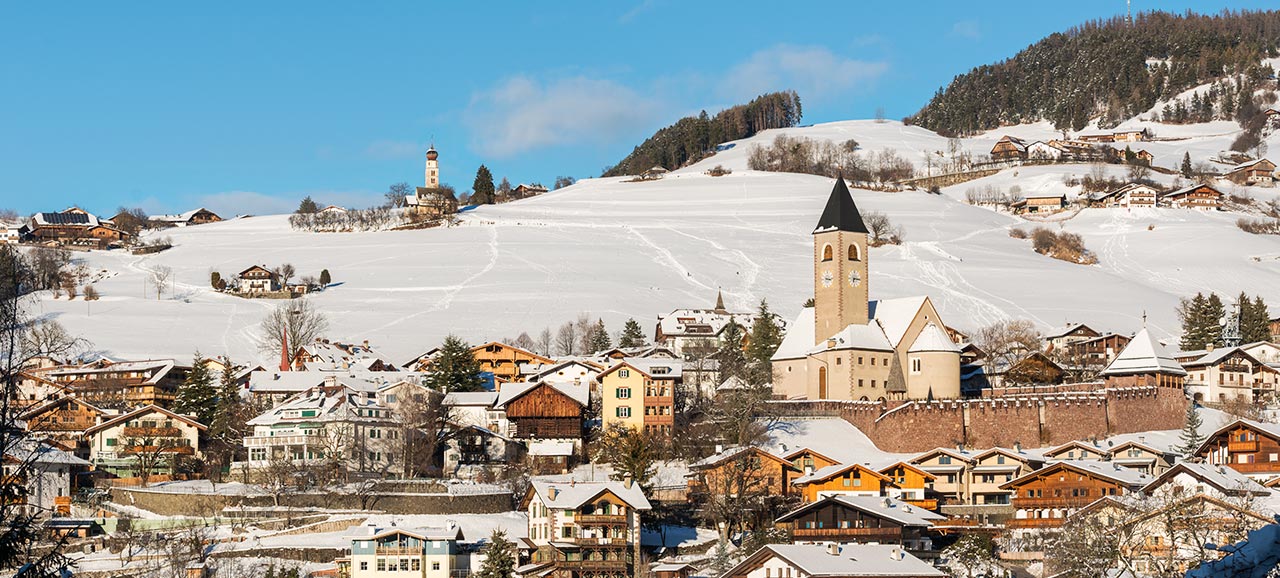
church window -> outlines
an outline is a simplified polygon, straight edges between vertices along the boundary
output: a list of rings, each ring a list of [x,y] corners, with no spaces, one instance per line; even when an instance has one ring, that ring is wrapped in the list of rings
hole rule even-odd
[[[836,365],[841,365],[842,363],[842,358],[838,357],[836,359]]]
[[[822,261],[831,261],[833,258],[833,248],[829,244],[824,246],[822,256]]]
[[[876,358],[872,357],[871,360],[871,366],[875,366],[876,364]]]
[[[858,387],[864,387],[864,380],[862,379],[858,379]]]
[[[861,356],[859,356],[858,359],[858,363],[859,365],[863,365],[864,363],[864,358]]]
[[[921,359],[917,358],[913,358],[911,361],[911,372],[914,374],[919,374],[922,370],[922,366]]]
[[[870,381],[870,386],[871,388],[875,388],[876,386],[876,379],[875,381],[874,379]]]
[[[860,261],[860,250],[856,244],[850,244],[848,250],[848,260],[853,261]]]

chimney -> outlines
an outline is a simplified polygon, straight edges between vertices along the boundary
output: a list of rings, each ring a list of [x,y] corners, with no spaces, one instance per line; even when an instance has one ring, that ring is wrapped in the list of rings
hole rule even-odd
[[[548,487],[548,500],[555,500],[558,495],[558,489],[554,486]]]
[[[811,475],[814,473],[814,467],[812,466],[805,466],[804,471],[806,476]]]
[[[368,349],[369,347],[369,342],[366,338],[366,340],[363,340],[363,344],[364,348]]]
[[[720,444],[716,444],[715,447],[715,454],[719,454],[723,452],[724,451],[724,447]]]
[[[893,506],[893,502],[891,498],[887,497],[885,497],[882,501],[884,507],[887,508],[892,508]]]
[[[1138,436],[1138,442],[1141,443],[1145,443],[1145,436]]]
[[[623,484],[625,488],[630,489],[633,485],[633,479],[631,475],[627,474],[623,480]]]
[[[1206,344],[1205,347],[1206,352],[1213,352],[1215,347],[1214,343],[1210,343]]]
[[[827,543],[827,553],[832,556],[838,556],[840,553],[840,546],[836,543]]]
[[[905,552],[900,548],[894,547],[890,552],[890,556],[892,560],[896,561],[900,561],[905,559]]]
[[[1013,445],[1016,453],[1022,453],[1022,447],[1020,441],[1015,441]]]

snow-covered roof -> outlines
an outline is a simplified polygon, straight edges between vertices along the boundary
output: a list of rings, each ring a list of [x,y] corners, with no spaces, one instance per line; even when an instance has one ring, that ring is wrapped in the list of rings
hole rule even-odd
[[[203,207],[200,207],[195,209],[187,211],[183,213],[172,215],[156,215],[149,218],[150,220],[175,223],[183,222],[187,222],[198,213],[208,210]]]
[[[121,423],[147,414],[156,413],[164,415],[176,420],[186,423],[200,430],[206,430],[207,426],[198,422],[191,418],[154,405],[148,405],[120,415],[119,415],[85,430],[85,436],[90,436],[99,431],[107,429]]]
[[[670,314],[659,317],[658,324],[660,333],[665,337],[685,337],[694,338],[698,337],[713,338],[718,336],[731,321],[748,330],[754,323],[756,316],[754,312],[733,312],[711,309],[695,309],[687,308],[673,310]]]
[[[1179,197],[1190,193],[1195,190],[1203,187],[1212,190],[1220,196],[1222,193],[1212,186],[1205,183],[1196,183],[1176,190],[1166,192],[1161,194],[1161,198]]]
[[[879,477],[885,477],[869,464],[857,463],[838,463],[821,468],[811,473],[799,477],[793,480],[792,485],[803,485],[827,480],[842,473],[853,469],[860,468],[867,470]]]
[[[1256,366],[1262,363],[1240,347],[1236,346],[1230,347],[1216,348],[1211,351],[1206,351],[1201,355],[1189,361],[1183,362],[1183,367],[1200,366],[1209,366],[1218,364],[1232,355],[1232,354],[1239,353],[1249,358]],[[1192,352],[1180,352],[1176,357],[1183,358],[1190,357]],[[1184,356],[1184,353],[1189,354]]]
[[[394,361],[378,352],[366,344],[350,344],[317,340],[298,348],[308,359],[305,364],[307,370],[320,371],[343,371],[351,369],[368,369],[380,361],[385,368],[390,371],[395,371],[397,367]]]
[[[85,212],[65,212],[46,212],[36,213],[32,218],[32,223],[37,226],[56,226],[69,225],[89,227],[95,227],[101,225],[100,219],[95,215]]]
[[[248,421],[248,425],[259,426],[295,422],[302,423],[323,422],[361,421],[363,418],[374,417],[369,410],[377,410],[390,411],[374,397],[344,385],[316,387],[301,393]]]
[[[90,466],[89,462],[69,453],[44,443],[36,443],[29,441],[25,441],[18,444],[7,452],[7,456],[24,463],[59,465],[80,466]]]
[[[909,328],[911,323],[924,305],[928,296],[912,296],[899,298],[874,300],[869,302],[869,317],[882,327],[885,335],[895,349],[899,345]]]
[[[809,449],[830,459],[843,463],[864,463],[887,458],[892,456],[877,448],[863,432],[848,422],[837,417],[818,417],[814,418],[790,418],[774,424],[773,430],[769,432],[769,439],[762,447],[771,454],[785,456],[802,449]]]
[[[1063,460],[1053,462],[1040,469],[1001,485],[1002,489],[1015,486],[1026,480],[1035,478],[1042,472],[1050,468],[1067,467],[1132,488],[1144,486],[1152,481],[1154,477],[1136,469],[1126,467],[1112,462],[1097,460]]]
[[[951,352],[958,353],[962,350],[948,337],[947,333],[935,324],[931,322],[924,328],[909,349],[908,353],[933,352]]]
[[[805,512],[833,503],[841,504],[881,518],[895,521],[904,526],[932,526],[934,522],[946,519],[946,517],[923,508],[917,507],[895,499],[875,496],[837,494],[825,497],[819,500],[802,506],[785,514],[778,519],[779,522],[787,521]]]
[[[401,382],[419,382],[425,374],[414,372],[353,371],[346,372],[314,371],[289,371],[261,370],[250,373],[249,390],[254,393],[277,394],[288,394],[301,392],[322,385],[341,385],[358,391],[372,393],[388,385]]]
[[[1164,347],[1151,336],[1148,329],[1143,328],[1126,346],[1101,374],[1105,376],[1144,373],[1164,373],[1185,376],[1186,372],[1173,356],[1168,353]]]
[[[504,384],[498,394],[493,407],[503,408],[512,401],[539,386],[545,386],[553,388],[569,397],[585,407],[589,405],[590,395],[590,384],[568,381],[548,381],[544,382],[517,382]]]
[[[652,507],[637,483],[626,484],[620,481],[584,481],[558,482],[535,480],[531,482],[531,491],[537,494],[546,506],[551,509],[576,509],[606,492],[613,494],[637,510],[648,510]]]
[[[599,375],[601,377],[622,367],[630,367],[642,372],[655,379],[680,379],[683,371],[683,360],[660,357],[656,358],[650,357],[626,357],[617,361]]]
[[[942,571],[906,552],[899,546],[884,544],[844,544],[840,545],[812,544],[770,544],[750,556],[725,575],[730,576],[746,575],[745,568],[754,567],[764,560],[776,557],[786,561],[811,578],[850,576],[903,577],[942,577],[947,575]]]
[[[765,451],[752,446],[731,446],[707,457],[690,464],[688,467],[692,471],[713,467],[747,453],[754,451]]]
[[[564,440],[539,440],[528,443],[528,455],[533,456],[558,456],[565,457],[573,455],[574,451],[573,441]]]
[[[444,396],[443,404],[447,406],[475,406],[492,407],[498,399],[499,393],[486,391],[481,391],[477,392],[449,392]]]
[[[1272,491],[1258,483],[1246,475],[1227,466],[1188,462],[1178,462],[1147,485],[1142,489],[1144,493],[1150,493],[1170,482],[1178,473],[1184,473],[1213,486],[1223,493],[1242,495],[1246,493],[1261,496],[1271,495]]]
[[[441,540],[447,541],[452,540],[456,541],[463,540],[464,536],[461,527],[455,524],[450,527],[437,528],[433,527],[419,527],[415,528],[391,526],[387,527],[378,527],[370,525],[359,526],[360,532],[347,536],[353,540],[372,540],[395,535],[406,535],[428,541]]]
[[[151,372],[150,377],[143,383],[156,384],[176,366],[176,362],[172,359],[162,359],[160,360],[151,360],[110,362],[102,367],[92,366],[72,366],[53,369],[44,374],[50,379],[65,378],[69,380],[76,380],[82,377],[92,379],[95,374],[107,374],[125,372]]]

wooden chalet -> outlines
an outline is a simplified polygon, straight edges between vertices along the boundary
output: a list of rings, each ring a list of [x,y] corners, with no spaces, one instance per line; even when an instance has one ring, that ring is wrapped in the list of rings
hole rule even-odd
[[[1098,133],[1094,134],[1084,134],[1076,136],[1076,140],[1087,143],[1110,143],[1115,142],[1115,138],[1113,134],[1109,133]]]
[[[690,465],[687,484],[691,495],[708,495],[742,494],[748,491],[766,491],[769,495],[784,496],[793,493],[789,482],[799,476],[801,471],[796,469],[792,462],[755,446],[739,446],[718,451],[713,455]]]
[[[1028,159],[1041,161],[1060,160],[1069,155],[1068,152],[1062,147],[1051,142],[1035,141],[1026,146],[1027,156]]]
[[[830,544],[770,544],[761,548],[721,575],[722,578],[857,578],[944,578],[948,574],[905,551],[901,546],[889,544]]]
[[[1171,354],[1167,352],[1164,347],[1151,336],[1148,330],[1145,328],[1135,335],[1115,359],[1100,373],[1108,387],[1139,386],[1152,386],[1183,391],[1187,373]]]
[[[1028,156],[1027,145],[1022,139],[1009,135],[1003,135],[996,143],[991,150],[990,153],[992,160],[997,162],[1008,161],[1017,161],[1026,160]]]
[[[659,563],[652,566],[651,571],[654,578],[689,578],[697,572],[697,568],[691,564],[680,562],[672,563]]]
[[[52,369],[44,373],[44,377],[69,389],[75,396],[99,407],[118,409],[150,404],[166,407],[175,399],[178,386],[185,380],[189,368],[176,365],[173,360],[117,361],[105,359],[81,366],[69,366]]]
[[[1270,184],[1276,180],[1274,176],[1277,166],[1266,158],[1251,161],[1237,165],[1224,173],[1221,178],[1240,185]]]
[[[50,442],[60,449],[87,460],[89,452],[88,444],[84,438],[84,432],[111,416],[105,411],[83,400],[72,397],[62,397],[28,409],[19,416],[33,436]]]
[[[792,481],[792,487],[797,489],[805,502],[813,502],[830,495],[848,495],[883,496],[892,484],[892,480],[887,476],[863,464],[849,463],[830,466],[799,477]]]
[[[1224,195],[1215,188],[1207,184],[1195,184],[1184,188],[1166,192],[1161,195],[1159,202],[1164,205],[1177,208],[1185,208],[1210,211],[1220,209]]]
[[[537,184],[529,184],[521,183],[512,189],[511,195],[516,198],[522,198],[539,195],[548,192],[548,189],[544,186]]]
[[[509,436],[518,439],[558,439],[581,440],[583,431],[583,419],[587,404],[562,390],[563,385],[550,383],[534,383],[498,401],[494,408],[504,410],[509,424]]]
[[[1114,131],[1111,136],[1113,142],[1139,142],[1149,140],[1151,135],[1150,131],[1145,128],[1141,129],[1130,129]]]
[[[1131,337],[1113,333],[1109,333],[1089,339],[1069,344],[1066,349],[1066,357],[1074,364],[1088,367],[1099,366],[1105,367],[1131,342]]]
[[[1122,187],[1093,198],[1093,203],[1110,208],[1153,208],[1157,206],[1160,191],[1153,186],[1141,183],[1128,183]]]
[[[1210,434],[1195,453],[1208,464],[1226,466],[1258,480],[1267,480],[1280,476],[1280,425],[1262,423],[1251,420],[1238,419]]]
[[[243,293],[261,293],[278,291],[282,289],[279,275],[266,267],[261,265],[254,265],[242,271],[238,275],[240,282],[236,291]]]
[[[1002,485],[1001,489],[1013,491],[1012,503],[1015,509],[1015,516],[1005,524],[1008,529],[1039,529],[1060,527],[1069,515],[1103,497],[1118,496],[1140,491],[1153,477],[1109,462],[1070,460],[1054,463]]]
[[[1068,205],[1066,194],[1034,193],[1026,196],[1023,199],[1012,204],[1011,208],[1020,213],[1035,214],[1056,212],[1065,209]]]
[[[1275,390],[1280,379],[1280,371],[1239,347],[1212,348],[1205,350],[1178,353],[1176,358],[1188,373],[1186,388],[1196,402],[1221,403],[1231,401],[1241,401],[1249,403],[1264,399]]]
[[[35,243],[48,243],[95,248],[106,248],[131,239],[131,235],[101,220],[96,216],[76,207],[72,207],[61,212],[51,213],[37,213],[26,224],[26,236]]]
[[[154,224],[161,226],[177,227],[205,224],[219,222],[223,220],[219,215],[203,207],[202,207],[179,214],[173,215],[159,215],[150,217],[150,221]]]
[[[1111,447],[1108,452],[1108,456],[1111,462],[1127,468],[1136,470],[1151,476],[1159,476],[1175,464],[1177,456],[1171,452],[1146,443],[1145,439],[1141,438],[1127,441]]]
[[[774,522],[777,526],[788,529],[795,543],[817,542],[897,544],[910,551],[933,551],[931,527],[946,517],[895,499],[869,496],[832,495],[804,505],[781,516]]]
[[[527,364],[552,364],[555,360],[518,347],[495,341],[473,347],[472,352],[479,363],[482,371],[493,373],[496,382],[506,383],[522,380],[521,373],[522,367]]]
[[[988,378],[999,378],[991,380],[998,386],[1021,385],[1058,385],[1064,383],[1068,373],[1064,368],[1048,356],[1041,352],[1033,352],[1015,362],[1001,372],[995,374],[988,367]]]

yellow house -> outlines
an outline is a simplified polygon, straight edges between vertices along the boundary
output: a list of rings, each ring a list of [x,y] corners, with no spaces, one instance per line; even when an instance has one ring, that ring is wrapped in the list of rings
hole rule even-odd
[[[601,411],[603,426],[607,428],[615,424],[667,435],[671,434],[674,421],[674,391],[681,377],[682,364],[680,360],[661,358],[627,358],[615,364],[600,374],[597,379],[600,384],[602,407]]]
[[[813,502],[830,495],[855,495],[880,496],[892,482],[888,477],[860,464],[855,463],[834,465],[797,478],[793,483],[793,487],[799,488],[805,503]]]

